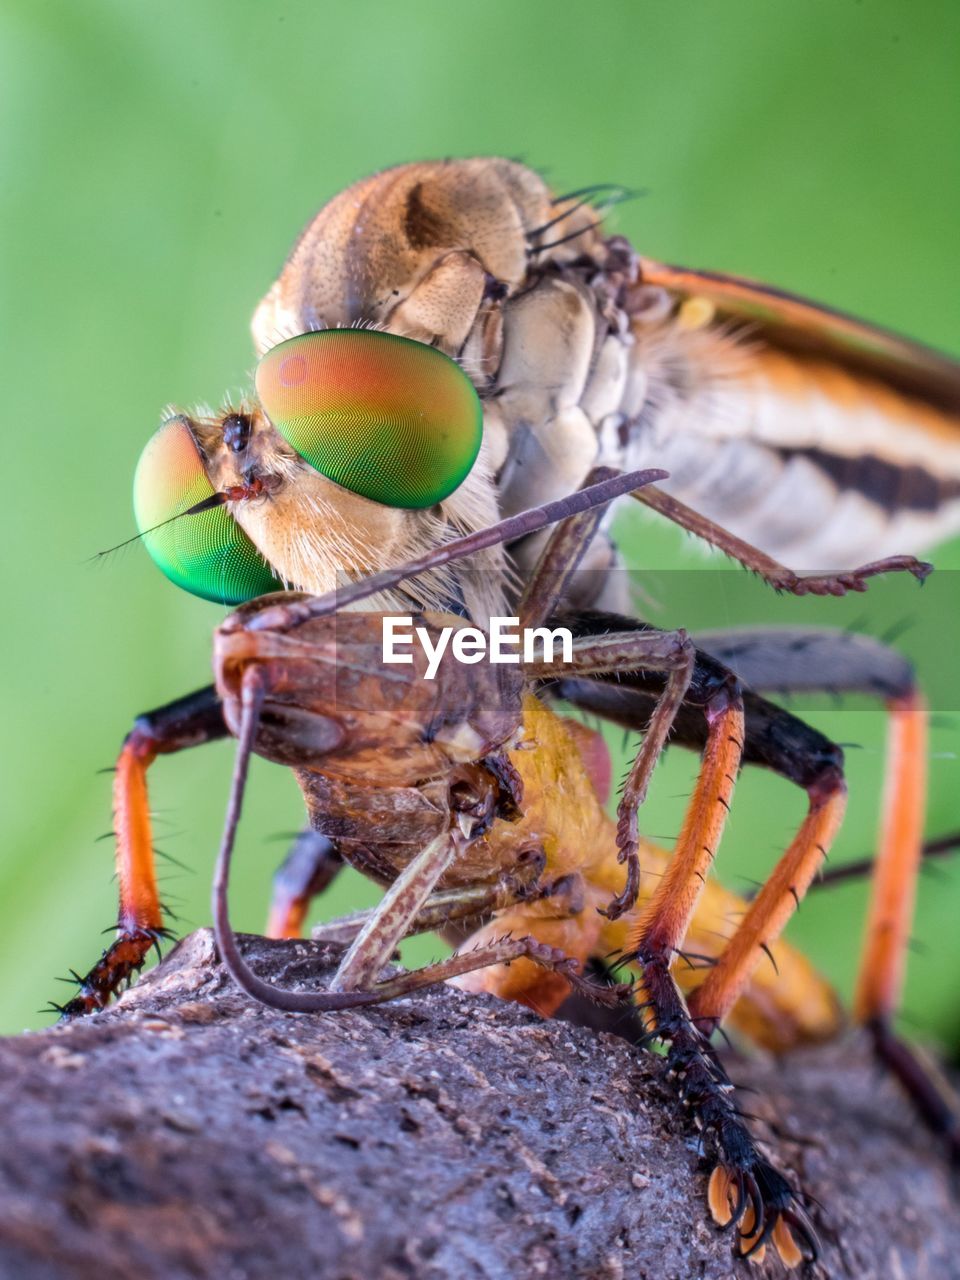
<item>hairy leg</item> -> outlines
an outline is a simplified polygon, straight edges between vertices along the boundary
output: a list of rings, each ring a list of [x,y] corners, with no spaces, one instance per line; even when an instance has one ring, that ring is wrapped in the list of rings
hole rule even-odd
[[[892,1026],[899,1006],[920,865],[926,851],[939,852],[953,848],[952,837],[923,846],[927,759],[927,709],[910,664],[902,655],[872,637],[820,628],[783,628],[710,633],[700,637],[701,643],[757,689],[790,691],[828,688],[832,691],[861,691],[884,702],[889,718],[884,794],[876,856],[867,863],[836,867],[823,878],[834,882],[863,871],[874,877],[854,1000],[854,1015],[869,1033],[878,1058],[902,1085],[928,1127],[945,1140],[952,1160],[960,1163],[960,1104],[943,1076],[932,1063],[898,1036]],[[793,905],[784,903],[788,915]]]
[[[638,810],[646,795],[650,780],[691,682],[695,665],[695,650],[684,632],[634,629],[595,637],[580,637],[573,641],[570,661],[526,664],[531,678],[552,676],[559,679],[589,675],[611,674],[619,678],[622,673],[639,669],[665,673],[665,682],[646,723],[643,741],[627,775],[617,810],[617,838],[618,859],[628,867],[625,886],[603,911],[611,919],[615,919],[636,905],[640,884]]]
[[[151,949],[167,936],[157,883],[146,771],[159,754],[168,754],[228,736],[216,691],[210,686],[137,718],[121,749],[114,776],[113,801],[119,905],[116,938],[81,982],[78,994],[58,1010],[67,1018],[101,1009],[144,963]]]
[[[674,741],[693,748],[703,743],[704,724],[690,713],[723,670],[732,670],[753,688],[745,696],[746,718],[744,761],[763,765],[807,790],[812,802],[808,818],[779,867],[780,874],[761,889],[766,908],[750,915],[731,955],[706,982],[707,992],[694,998],[693,1005],[708,1027],[729,1006],[732,992],[765,956],[763,947],[783,926],[822,859],[823,831],[829,836],[842,808],[842,751],[815,730],[761,696],[761,691],[857,691],[881,699],[891,715],[883,815],[878,856],[864,869],[877,876],[857,987],[856,1014],[870,1032],[878,1058],[899,1080],[929,1127],[947,1140],[952,1158],[960,1161],[960,1107],[939,1073],[893,1032],[920,857],[926,762],[926,710],[908,660],[875,638],[827,628],[745,628],[699,635],[696,668],[687,698],[674,723]],[[552,687],[559,696],[632,729],[642,727],[660,685],[649,688],[650,676],[621,676],[616,686],[602,681],[565,680]],[[585,613],[579,617],[579,630],[625,626],[627,620]],[[846,878],[847,867],[826,873],[829,880]]]
[[[895,556],[867,564],[845,572],[804,575],[788,568],[655,486],[650,485],[636,491],[632,496],[686,530],[723,552],[760,577],[776,590],[798,595],[812,594],[841,596],[850,591],[865,592],[869,578],[893,572],[908,572],[922,583],[932,571],[933,565],[910,556]]]

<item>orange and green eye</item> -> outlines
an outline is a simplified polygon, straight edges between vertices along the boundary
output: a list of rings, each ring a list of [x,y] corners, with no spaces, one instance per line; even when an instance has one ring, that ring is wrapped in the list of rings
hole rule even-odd
[[[297,336],[274,347],[260,360],[255,383],[261,404],[277,431],[317,471],[350,491],[392,507],[418,509],[433,506],[454,491],[466,478],[480,449],[483,411],[473,385],[456,362],[430,346],[391,334],[371,330],[331,329]]]
[[[202,598],[232,606],[282,587],[245,533],[221,504],[194,514],[180,514],[215,494],[192,433],[184,418],[171,418],[160,427],[141,453],[134,479],[134,508],[137,525],[147,549],[155,563],[172,582]]]

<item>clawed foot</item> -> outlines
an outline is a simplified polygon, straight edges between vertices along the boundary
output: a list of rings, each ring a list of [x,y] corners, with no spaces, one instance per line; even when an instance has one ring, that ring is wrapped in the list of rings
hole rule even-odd
[[[773,1244],[785,1266],[792,1268],[816,1259],[819,1251],[815,1232],[800,1205],[798,1194],[788,1180],[763,1157],[734,1098],[734,1086],[708,1037],[691,1020],[671,977],[662,964],[652,961],[645,964],[643,984],[658,1034],[669,1043],[666,1065],[699,1133],[704,1152],[716,1163],[709,1182],[708,1203],[713,1218],[719,1225],[737,1230],[739,1238],[738,1254],[758,1264],[764,1258],[768,1244]]]
[[[794,1268],[805,1262],[815,1261],[818,1255],[818,1243],[812,1225],[798,1203],[796,1194],[788,1181],[768,1162],[755,1155],[745,1164],[735,1168],[718,1163],[711,1174],[708,1191],[708,1204],[714,1220],[722,1227],[739,1231],[739,1255],[757,1264],[763,1261],[768,1245],[772,1243],[785,1267]]]
[[[922,585],[933,571],[933,564],[908,556],[893,556],[886,559],[873,562],[847,572],[819,575],[802,575],[791,571],[767,575],[769,583],[778,591],[784,591],[794,595],[842,596],[850,592],[865,592],[870,578],[893,572],[907,572],[916,578]]]
[[[569,983],[572,990],[600,1007],[613,1008],[624,1006],[634,1007],[635,985],[631,982],[624,983],[598,982],[582,974],[579,962],[565,958],[553,966]]]
[[[84,978],[73,975],[79,986],[78,994],[64,1004],[51,1003],[51,1011],[59,1014],[62,1020],[69,1020],[104,1009],[109,1003],[143,966],[151,949],[155,948],[159,960],[161,941],[173,940],[174,936],[168,929],[159,928],[121,933]]]
[[[768,1244],[773,1244],[785,1266],[792,1268],[817,1258],[819,1250],[815,1232],[800,1205],[798,1194],[789,1182],[760,1152],[732,1097],[734,1087],[709,1041],[688,1023],[672,1043],[669,1057],[680,1082],[681,1097],[691,1110],[705,1146],[717,1161],[709,1182],[708,1201],[711,1214],[719,1225],[738,1230],[740,1255],[756,1263],[763,1261]]]
[[[629,828],[636,823],[635,811],[631,811],[629,815],[623,815],[618,825],[618,862],[627,866],[626,882],[623,891],[613,898],[605,908],[598,908],[599,914],[612,921],[635,908],[640,891],[641,871],[639,857],[639,847]]]

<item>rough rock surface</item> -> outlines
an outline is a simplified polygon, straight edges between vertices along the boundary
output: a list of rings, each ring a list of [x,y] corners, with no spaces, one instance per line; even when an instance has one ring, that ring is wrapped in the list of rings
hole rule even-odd
[[[784,1274],[770,1258],[759,1268],[733,1261],[731,1236],[714,1229],[706,1214],[704,1169],[658,1058],[609,1035],[538,1019],[524,1010],[442,988],[368,1011],[300,1017],[266,1010],[239,994],[217,964],[210,934],[202,930],[185,940],[111,1011],[80,1023],[0,1042],[4,1137],[0,1158],[0,1277],[4,1280],[187,1280],[405,1280],[409,1279],[719,1280]],[[960,1275],[960,1211],[936,1145],[920,1131],[891,1083],[879,1077],[856,1042],[775,1062],[734,1061],[731,1073],[757,1091],[744,1094],[746,1109],[777,1124],[779,1158],[822,1204],[813,1210],[824,1252],[814,1274],[870,1280],[949,1280]],[[307,944],[245,941],[259,971],[292,984],[328,975],[330,953]]]

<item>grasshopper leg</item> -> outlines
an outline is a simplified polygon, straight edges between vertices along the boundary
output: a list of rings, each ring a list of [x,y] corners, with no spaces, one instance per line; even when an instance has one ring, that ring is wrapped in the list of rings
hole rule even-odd
[[[619,1006],[630,994],[630,986],[596,981],[582,975],[580,961],[561,950],[544,943],[531,936],[501,938],[481,946],[463,949],[443,961],[379,982],[372,991],[345,993],[359,998],[364,1003],[382,1002],[427,986],[450,981],[473,971],[524,959],[528,959],[546,970],[561,975],[572,990],[597,1004],[609,1007]]]
[[[691,682],[697,657],[693,645],[683,631],[634,630],[616,631],[602,636],[576,638],[569,661],[526,664],[531,677],[563,679],[638,669],[663,672],[666,678],[646,725],[643,743],[629,770],[618,806],[617,837],[618,860],[628,866],[625,887],[602,912],[609,918],[615,919],[635,906],[640,886],[638,810],[646,795],[651,777]]]
[[[431,931],[449,931],[448,941],[463,941],[458,926],[473,924],[490,913],[504,910],[517,903],[534,901],[551,895],[555,886],[534,884],[519,876],[508,876],[493,885],[486,884],[439,890],[430,895],[409,925],[404,936],[409,937]],[[311,938],[317,942],[350,946],[378,909],[368,908],[321,924],[312,929]]]
[[[458,831],[450,830],[441,833],[416,856],[389,888],[375,911],[354,939],[342,960],[330,989],[339,992],[371,988],[443,874],[467,844]]]

